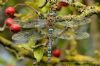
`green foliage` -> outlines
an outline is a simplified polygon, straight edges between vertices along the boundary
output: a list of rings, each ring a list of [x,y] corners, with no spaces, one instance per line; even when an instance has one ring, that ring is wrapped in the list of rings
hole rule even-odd
[[[16,5],[16,14],[13,16],[18,17],[14,19],[18,19],[18,22],[15,23],[19,23],[22,24],[23,22],[23,25],[20,26],[22,26],[22,31],[26,30],[30,30],[30,28],[30,27],[34,27],[34,24],[31,22],[35,22],[33,20],[38,18],[40,16],[36,14],[36,10],[39,14],[41,13],[45,16],[47,17],[47,15],[50,9],[50,3],[47,3],[46,6],[42,7],[44,8],[39,8],[39,6],[40,6],[46,1],[44,0],[10,0],[6,3],[5,4],[2,9],[3,19],[7,18],[6,17],[4,11],[6,7],[10,6],[14,6],[15,7]],[[79,30],[77,29],[81,26],[77,24],[78,22],[78,18],[76,17],[80,17],[80,15],[78,16],[76,15],[72,16],[74,15],[70,15],[68,19],[69,19],[68,24],[72,21],[73,25],[72,23],[72,26],[68,26],[67,25],[68,29],[65,29],[66,25],[64,24],[67,24],[67,18],[63,20],[65,20],[64,22],[60,22],[60,20],[58,23],[54,23],[57,25],[54,26],[54,30],[56,30],[56,28],[59,30],[54,32],[55,34],[54,38],[55,37],[57,38],[58,39],[56,43],[55,41],[57,40],[54,40],[55,46],[53,49],[60,48],[62,49],[60,50],[65,50],[65,51],[62,51],[63,54],[68,54],[64,52],[67,51],[65,49],[67,48],[65,47],[71,48],[69,47],[73,48],[74,47],[73,51],[74,50],[76,50],[76,46],[77,42],[76,41],[76,37],[77,31],[75,32],[73,31],[77,30]],[[47,32],[46,33],[45,37],[47,34],[48,36],[48,32],[44,31],[48,28],[42,28],[45,30],[42,30],[40,26],[33,29],[36,29],[36,32],[39,33],[38,35],[42,37],[39,37],[41,39],[37,41],[40,41],[38,42],[36,41],[37,37],[37,35],[33,35],[33,33],[29,39],[28,37],[28,42],[24,44],[18,44],[14,45],[14,47],[16,46],[19,50],[19,48],[21,49],[18,54],[22,55],[23,56],[29,54],[27,53],[32,53],[32,58],[33,56],[34,54],[34,58],[38,61],[36,62],[40,62],[42,60],[44,53],[44,49],[48,50],[47,49],[47,46],[46,48],[44,44],[48,43],[48,39],[46,38],[45,40],[44,36],[44,33],[43,36],[41,36],[42,33],[40,34],[40,32]],[[61,16],[62,19],[62,16],[65,16],[69,14],[73,14],[75,10],[75,12],[76,12],[75,8],[73,6],[70,6],[66,7],[62,7],[60,11],[57,11],[57,16]],[[60,30],[65,30],[64,32],[67,34],[63,36],[66,37],[68,34],[68,37],[71,37],[72,36],[74,41],[70,41],[64,38],[65,39],[59,38],[58,37],[60,36],[58,36],[56,37],[56,33],[57,35],[59,31],[60,32],[62,31]],[[78,43],[81,45],[78,47],[84,46],[84,48],[82,48],[83,49],[79,51],[82,51],[84,55],[87,52],[89,44],[87,47],[87,43],[89,43],[89,41],[82,41]],[[8,32],[5,31],[1,33],[0,34],[1,35],[6,36],[4,35],[8,35],[10,36],[10,40],[12,35],[11,32],[7,30]],[[91,11],[91,12],[88,12],[87,7],[86,11],[87,10],[86,12],[81,13],[83,14],[82,17],[83,15],[82,19],[83,18],[89,15],[88,13],[91,13],[93,12]],[[55,58],[51,61],[53,61],[52,63],[56,62],[56,58]],[[31,26],[27,24],[32,23],[32,25]],[[60,63],[60,58],[57,58],[59,61]],[[29,29],[23,29],[25,27],[25,28],[29,28]],[[5,34],[1,34],[5,32],[6,32]],[[9,32],[10,32],[10,34],[6,34]],[[80,56],[76,56],[78,57],[74,59],[76,59]],[[29,64],[26,65],[31,66],[31,64],[27,65]],[[76,23],[74,22],[76,19]],[[83,24],[82,20],[81,23]],[[23,3],[24,5],[24,6],[22,5]],[[91,7],[91,10],[93,9]],[[73,64],[72,64],[73,66],[75,65]],[[85,21],[84,18],[83,20]],[[20,37],[22,36],[17,36]],[[68,45],[70,44],[71,46]],[[76,18],[74,18],[75,16]],[[75,33],[75,37],[74,35]],[[89,48],[91,48],[90,46]],[[15,47],[14,49],[16,49]],[[82,49],[80,48],[78,48],[80,49]],[[66,55],[62,55],[64,56]],[[79,7],[79,4],[78,5]],[[81,21],[81,18],[80,19]],[[80,21],[79,22],[80,24]],[[24,24],[24,27],[23,26]],[[29,26],[26,26],[27,25]],[[79,27],[76,27],[77,26]],[[34,31],[35,33],[35,30]],[[74,54],[74,51],[73,52]]]
[[[37,62],[40,62],[41,58],[42,59],[44,52],[44,51],[43,47],[39,47],[37,48],[36,48],[32,51],[34,51],[34,57],[36,58]]]

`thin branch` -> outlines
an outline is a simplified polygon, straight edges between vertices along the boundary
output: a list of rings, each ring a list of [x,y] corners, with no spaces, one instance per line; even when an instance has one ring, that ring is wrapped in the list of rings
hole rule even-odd
[[[59,63],[60,62],[73,63],[81,65],[81,64],[85,65],[83,64],[90,65],[88,64],[92,65],[96,65],[94,66],[98,65],[99,66],[100,64],[100,62],[95,60],[94,58],[88,56],[77,54],[78,55],[70,56],[66,56],[66,58],[56,58],[60,61],[56,61],[55,64]],[[47,63],[48,62],[43,60],[45,59],[42,60],[43,63]],[[53,63],[55,61],[51,60],[50,63]],[[51,59],[54,59],[54,57],[51,57]],[[47,58],[47,57],[46,56],[46,58]]]
[[[16,46],[15,44],[14,46],[14,43],[8,40],[1,36],[0,37],[0,41],[1,43],[0,44],[7,48],[11,48],[9,50],[13,51],[14,53],[15,54],[16,53],[18,56],[21,52],[23,57],[27,57],[31,59],[34,59],[34,55],[32,55],[33,53],[33,52],[24,48]],[[31,52],[32,54],[30,54]],[[15,51],[16,52],[14,52],[14,51]]]
[[[0,27],[0,31],[4,31],[6,27],[6,24],[4,23],[3,27]]]
[[[77,8],[81,7],[82,8],[87,6],[79,2],[74,2],[76,3],[69,4],[74,7],[79,7]]]
[[[45,0],[46,1],[42,3],[44,4],[39,5],[39,8],[41,8],[45,7],[48,2],[49,1]]]
[[[40,44],[32,47],[33,49],[36,48],[44,46],[44,44]]]
[[[34,8],[24,3],[23,4],[21,3],[17,4],[13,7],[16,8],[18,6],[24,6],[28,7],[34,11],[35,13],[39,15],[40,13]]]
[[[69,15],[61,17],[59,16],[56,17],[56,21],[62,20],[63,21],[78,21],[83,22],[80,20],[84,20],[82,19],[86,17],[87,18],[94,14],[96,14],[100,13],[99,7],[97,6],[87,6],[83,12],[79,15]]]
[[[32,47],[33,49],[36,48],[44,46],[44,47],[47,46],[48,42],[48,40],[46,40],[43,44],[39,44]]]

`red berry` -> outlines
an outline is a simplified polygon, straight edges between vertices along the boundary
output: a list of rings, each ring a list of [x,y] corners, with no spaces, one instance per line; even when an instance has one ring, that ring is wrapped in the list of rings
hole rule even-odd
[[[5,22],[7,26],[11,26],[14,22],[14,19],[10,18],[7,18],[5,21]]]
[[[56,50],[53,50],[52,54],[54,55],[52,56],[59,57],[60,57],[61,53],[62,52],[58,49],[54,49]]]
[[[10,30],[15,33],[20,32],[21,28],[22,27],[18,24],[13,24],[10,26]]]
[[[61,1],[58,3],[59,8],[60,7],[67,7],[69,4],[67,2]]]
[[[15,8],[13,7],[7,7],[5,10],[5,14],[9,16],[14,16],[15,10]]]

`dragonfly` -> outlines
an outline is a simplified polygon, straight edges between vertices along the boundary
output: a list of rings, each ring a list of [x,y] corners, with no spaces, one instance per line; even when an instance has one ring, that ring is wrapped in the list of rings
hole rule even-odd
[[[41,32],[41,35],[48,35],[48,31],[49,29],[48,28],[50,27],[47,27],[51,25],[53,29],[53,35],[54,37],[58,37],[59,39],[60,35],[62,39],[69,39],[71,38],[68,38],[67,33],[68,32],[70,31],[71,33],[71,30],[68,31],[68,30],[70,27],[74,28],[78,26],[78,28],[74,29],[75,31],[74,30],[75,38],[76,39],[84,39],[89,37],[88,33],[84,32],[84,29],[83,32],[80,28],[79,30],[80,26],[85,26],[85,24],[87,24],[91,22],[92,21],[88,18],[85,18],[81,20],[77,21],[79,20],[74,21],[76,20],[72,21],[65,21],[67,20],[63,21],[59,21],[58,17],[56,20],[56,16],[51,18],[47,17],[46,19],[37,19],[32,21],[34,22],[28,22],[30,23],[26,22],[28,23],[23,22],[25,23],[22,22],[20,23],[22,27],[22,28],[27,29],[28,29],[32,28],[30,29],[34,28],[32,29],[36,28],[37,29],[40,34]],[[49,21],[50,19],[52,23],[50,23],[50,20],[48,23],[48,19]],[[51,20],[52,18],[54,20]]]
[[[38,40],[37,39],[42,37],[45,36],[46,36],[46,39],[48,36],[48,61],[49,63],[52,56],[52,48],[53,44],[57,42],[57,39],[71,40],[72,39],[79,39],[77,40],[85,39],[89,38],[89,34],[86,32],[84,32],[84,29],[82,32],[82,28],[79,27],[82,26],[84,27],[84,25],[89,23],[90,21],[90,19],[89,18],[85,18],[81,20],[72,21],[68,20],[68,21],[62,19],[60,22],[60,19],[55,12],[52,12],[48,14],[47,17],[43,18],[45,19],[38,18],[38,19],[31,21],[33,22],[24,23],[26,22],[18,23],[23,27],[21,28],[28,29],[32,29],[32,31],[29,30],[29,31],[17,33],[17,37],[16,34],[11,37],[13,37],[12,39],[16,42],[14,43],[23,42],[27,42],[27,40],[31,35],[35,35],[37,37],[34,39]],[[23,41],[16,40],[20,38],[20,40],[21,40]],[[56,41],[55,39],[56,37]],[[78,28],[75,28],[76,27]],[[23,39],[24,38],[26,39]]]
[[[21,28],[28,29],[34,29],[32,33],[31,31],[31,34],[29,33],[30,31],[28,32],[23,32],[17,33],[17,37],[15,33],[12,37],[12,41],[13,40],[16,42],[14,43],[19,42],[16,38],[19,38],[17,39],[22,38],[20,39],[25,38],[27,38],[27,39],[25,39],[21,42],[25,41],[25,42],[27,41],[28,37],[34,34],[35,36],[36,34],[36,39],[39,38],[43,37],[44,36],[48,37],[48,61],[50,61],[50,59],[52,55],[51,56],[52,50],[52,46],[54,41],[54,43],[57,42],[52,40],[55,38],[58,39],[63,39],[67,40],[76,39],[80,40],[81,39],[85,39],[89,37],[89,34],[87,32],[81,31],[80,26],[82,26],[91,22],[91,21],[88,17],[84,17],[82,14],[81,16],[83,16],[83,18],[78,17],[80,16],[75,15],[68,15],[64,17],[62,17],[58,16],[56,12],[52,11],[50,11],[46,16],[46,18],[42,13],[42,17],[45,17],[43,18],[39,18],[35,20],[34,20],[31,22],[25,22],[27,23],[23,22],[19,22],[19,24],[23,27]],[[36,32],[36,33],[33,32],[37,31]],[[21,36],[18,36],[19,35]]]

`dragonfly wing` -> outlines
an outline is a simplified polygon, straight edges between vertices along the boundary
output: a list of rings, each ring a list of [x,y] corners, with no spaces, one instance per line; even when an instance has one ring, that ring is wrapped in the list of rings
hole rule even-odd
[[[20,32],[18,33],[13,35],[12,38],[12,39],[15,44],[21,44],[29,42],[27,41],[29,37],[30,37],[29,32]]]
[[[76,20],[72,22],[74,23],[71,24],[80,26],[82,25],[85,25],[91,22],[91,19],[89,18],[84,18],[80,20]]]
[[[60,20],[58,23],[58,20],[55,24],[59,25],[60,24],[61,25],[62,23],[63,26],[72,27],[77,25],[78,26],[84,25],[90,23],[91,21],[91,19],[87,17],[85,18],[72,20],[71,21],[69,20],[60,22]]]
[[[90,34],[89,36],[89,33],[85,32],[79,32],[77,33],[76,34],[76,39],[81,40],[81,39],[85,39],[89,38]]]
[[[45,26],[45,20],[39,19],[35,19],[37,20],[34,20],[30,22],[16,22],[22,26],[22,28],[33,28],[37,27],[42,28]]]
[[[74,39],[74,38],[80,40],[89,38],[89,34],[85,32],[83,33],[79,33],[81,34],[73,36],[69,36],[65,34],[64,34],[58,37],[57,38],[69,40]]]
[[[29,30],[27,31],[23,31],[13,35],[12,38],[13,42],[16,44],[23,44],[27,43],[29,38],[33,35],[34,35],[36,41],[37,40],[41,39],[41,37],[43,36],[34,30]]]

